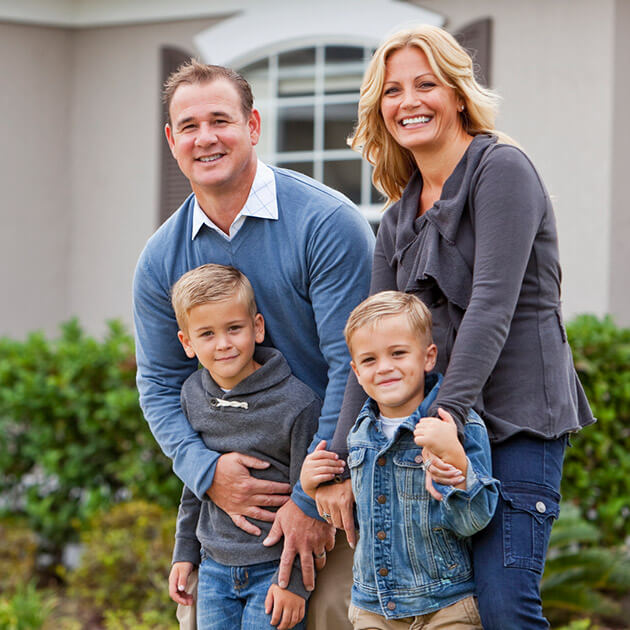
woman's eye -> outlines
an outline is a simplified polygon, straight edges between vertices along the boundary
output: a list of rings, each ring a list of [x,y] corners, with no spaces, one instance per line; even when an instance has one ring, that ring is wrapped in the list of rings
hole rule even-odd
[[[431,82],[422,82],[419,87],[422,89],[430,89],[435,87],[436,85],[435,83]]]

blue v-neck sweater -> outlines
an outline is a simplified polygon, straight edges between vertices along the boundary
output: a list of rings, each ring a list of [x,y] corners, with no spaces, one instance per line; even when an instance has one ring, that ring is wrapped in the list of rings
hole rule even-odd
[[[178,328],[170,299],[171,286],[188,270],[207,263],[231,265],[242,271],[253,285],[258,308],[267,322],[265,344],[273,345],[282,352],[294,374],[313,389],[324,401],[317,432],[311,446],[333,435],[340,409],[350,360],[343,337],[343,328],[349,313],[368,293],[374,238],[367,221],[345,197],[309,178],[287,170],[274,168],[278,207],[278,220],[249,217],[231,241],[204,225],[192,240],[193,194],[150,238],[138,262],[134,279],[134,315],[138,369],[137,378],[141,407],[153,433],[166,455],[172,459],[174,471],[200,499],[211,485],[219,454],[208,449],[186,419],[180,408],[180,392],[183,382],[197,367],[197,361],[186,357],[177,338]],[[293,494],[294,501],[310,516],[318,515],[314,504],[297,486]]]

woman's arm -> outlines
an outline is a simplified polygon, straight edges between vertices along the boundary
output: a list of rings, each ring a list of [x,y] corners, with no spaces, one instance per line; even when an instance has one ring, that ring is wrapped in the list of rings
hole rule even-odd
[[[483,169],[472,192],[472,218],[475,240],[472,293],[452,350],[445,376],[432,412],[439,406],[444,407],[463,423],[468,409],[473,406],[496,364],[505,344],[522,287],[524,275],[532,254],[534,240],[547,211],[548,197],[537,173],[527,157],[519,150],[511,146],[503,145],[496,148]]]

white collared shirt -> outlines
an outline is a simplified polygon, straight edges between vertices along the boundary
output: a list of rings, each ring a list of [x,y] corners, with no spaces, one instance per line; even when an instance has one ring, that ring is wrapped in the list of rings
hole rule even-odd
[[[229,234],[220,229],[204,212],[195,197],[193,213],[192,232],[191,238],[194,239],[203,225],[215,230],[228,241],[232,240],[244,223],[247,216],[267,219],[278,220],[275,174],[267,165],[258,160],[255,177],[245,204],[235,218],[230,227]]]

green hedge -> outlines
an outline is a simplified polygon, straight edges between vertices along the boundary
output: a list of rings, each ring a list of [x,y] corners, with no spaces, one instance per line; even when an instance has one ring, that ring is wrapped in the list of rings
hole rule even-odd
[[[44,547],[58,563],[64,543],[77,539],[78,530],[96,512],[120,501],[137,497],[175,509],[182,485],[172,473],[170,463],[159,449],[139,409],[135,378],[133,339],[118,322],[110,322],[105,340],[98,341],[84,334],[76,319],[62,325],[60,338],[50,341],[42,333],[33,333],[24,341],[0,340],[0,516],[8,513],[22,518],[40,537]]]
[[[0,517],[7,514],[23,519],[58,560],[63,544],[76,539],[80,528],[92,515],[123,500],[142,499],[176,510],[181,485],[151,434],[138,407],[132,339],[120,323],[109,323],[108,334],[102,342],[85,335],[75,319],[62,325],[60,338],[51,340],[36,332],[23,341],[0,339]],[[573,447],[567,451],[563,484],[563,497],[579,505],[583,514],[600,526],[604,543],[616,544],[630,533],[630,329],[617,328],[610,318],[598,319],[592,316],[580,316],[567,326],[578,372],[599,423],[572,437]]]
[[[574,362],[595,416],[599,422],[571,437],[573,447],[568,449],[565,462],[562,487],[563,497],[577,504],[588,519],[597,523],[606,544],[621,543],[630,533],[630,329],[617,327],[610,317],[599,319],[590,315],[576,317],[567,327],[568,336],[573,350]]]

